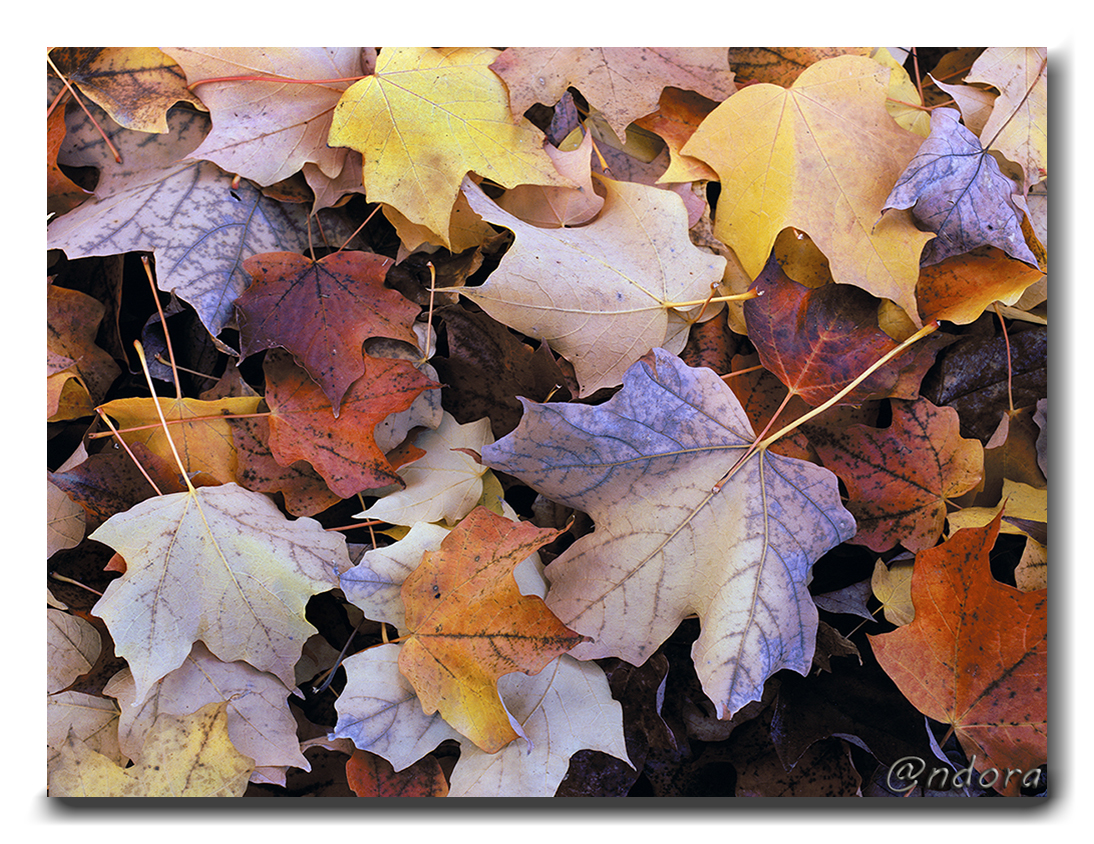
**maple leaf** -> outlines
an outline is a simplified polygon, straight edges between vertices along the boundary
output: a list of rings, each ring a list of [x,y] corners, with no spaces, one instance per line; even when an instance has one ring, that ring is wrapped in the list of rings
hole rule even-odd
[[[718,175],[713,169],[699,159],[681,154],[680,150],[718,103],[699,94],[675,88],[666,88],[661,94],[657,111],[637,119],[634,124],[656,134],[664,140],[670,152],[670,165],[658,180],[659,184],[699,181],[717,181]]]
[[[900,345],[878,326],[878,300],[859,288],[829,283],[812,289],[789,279],[774,253],[752,287],[760,295],[743,303],[749,338],[756,348],[764,368],[776,375],[792,392],[814,407],[836,396],[874,362]],[[929,341],[909,354],[902,354],[875,372],[842,398],[839,403],[857,405],[868,399],[886,397],[897,392],[903,370],[918,371],[915,387],[937,353]],[[902,384],[904,397],[914,397],[918,392]]]
[[[349,738],[359,748],[382,756],[391,762],[396,772],[403,770],[434,749],[444,740],[466,741],[464,737],[447,723],[438,712],[425,713],[412,685],[399,670],[398,662],[401,645],[385,644],[366,649],[347,658],[343,663],[347,679],[345,688],[334,704],[339,716],[330,739]]]
[[[410,361],[364,356],[365,375],[352,384],[343,398],[341,413],[336,417],[329,399],[304,370],[294,364],[291,355],[274,350],[266,354],[264,366],[267,382],[266,401],[270,408],[270,449],[276,460],[286,466],[298,460],[308,461],[323,478],[332,491],[342,499],[363,491],[403,482],[375,442],[374,428],[388,415],[408,408],[423,390],[439,386],[420,373]]]
[[[488,470],[464,449],[479,453],[487,442],[493,442],[488,418],[461,426],[451,414],[445,413],[437,430],[425,431],[416,438],[415,444],[425,455],[397,470],[405,484],[404,488],[384,496],[355,517],[409,526],[421,522],[443,521],[453,525],[470,513],[482,496],[483,490],[482,476]]]
[[[448,785],[440,766],[435,757],[426,757],[397,773],[386,759],[358,749],[354,751],[346,765],[347,781],[358,797],[445,797],[448,793]]]
[[[999,48],[987,48],[978,58],[964,79],[967,84],[982,83],[996,87],[1001,92],[993,104],[991,113],[979,135],[987,140],[985,148],[999,150],[1005,157],[1021,166],[1025,177],[1023,196],[1029,187],[1046,178],[1048,153],[1047,130],[1047,48]]]
[[[507,707],[529,742],[513,742],[494,753],[486,753],[450,727],[437,713],[425,714],[412,687],[396,666],[400,645],[390,644],[368,649],[348,658],[344,664],[347,674],[347,685],[335,705],[339,713],[338,724],[330,738],[351,737],[356,746],[389,759],[396,771],[403,770],[448,738],[461,743],[461,752],[450,785],[449,797],[546,797],[554,795],[574,753],[583,749],[595,749],[626,761],[628,757],[624,740],[621,705],[613,699],[605,673],[597,664],[562,656],[532,677],[519,672],[505,675],[497,681]]]
[[[448,356],[436,359],[439,374],[452,398],[449,409],[458,421],[465,423],[488,417],[495,437],[509,433],[519,422],[521,410],[518,394],[542,401],[563,385],[565,379],[547,344],[543,343],[535,350],[521,341],[508,328],[484,313],[451,306],[441,311],[448,342]]]
[[[166,133],[170,131],[167,119],[167,111],[178,102],[186,102],[204,111],[201,100],[187,89],[185,75],[176,62],[159,48],[141,47],[122,48],[56,48],[50,51],[50,57],[61,72],[95,103],[105,110],[122,127],[148,133]]]
[[[132,443],[128,446],[142,469],[138,469],[133,459],[121,449],[110,449],[90,455],[77,464],[67,464],[55,472],[49,473],[49,481],[64,491],[66,495],[83,508],[89,528],[97,527],[114,514],[126,511],[136,504],[159,493],[182,492],[185,488],[173,459],[169,462],[151,452],[142,443]],[[149,483],[148,477],[153,478],[156,488]]]
[[[374,74],[352,85],[341,97],[334,114],[328,144],[337,147],[351,147],[364,155],[364,185],[371,201],[390,204],[411,222],[422,225],[437,235],[444,246],[450,247],[450,218],[463,179],[469,171],[509,188],[523,183],[575,187],[569,180],[559,174],[543,149],[543,135],[525,118],[511,116],[505,83],[488,67],[499,52],[489,49],[386,48],[381,51]]]
[[[961,530],[940,546],[918,552],[912,577],[912,601],[915,607],[915,620],[891,633],[868,637],[878,661],[916,708],[932,719],[951,725],[975,770],[1018,768],[1025,773],[1045,762],[1047,753],[1047,590],[1023,592],[993,579],[988,556],[998,534],[1000,515],[985,527]],[[1019,780],[1001,781],[998,775],[991,785],[1003,794],[1018,795]]]
[[[51,361],[49,372],[67,372],[66,379],[78,377],[88,404],[100,401],[120,373],[120,369],[111,355],[96,344],[96,337],[107,310],[103,304],[85,293],[51,284],[47,291],[47,353]],[[51,409],[50,418],[57,415],[58,407]]]
[[[438,550],[424,553],[420,564],[403,582],[402,595],[409,635],[399,654],[399,669],[413,684],[426,714],[437,710],[447,722],[489,754],[497,751],[518,736],[496,688],[498,677],[518,670],[536,674],[552,659],[585,639],[566,627],[547,609],[540,597],[521,594],[511,570],[535,550],[558,536],[559,532],[509,520],[480,507],[474,510],[443,540]]]
[[[236,480],[241,486],[256,492],[280,492],[284,498],[286,510],[294,515],[312,516],[325,510],[343,500],[330,490],[322,476],[306,461],[298,460],[286,466],[276,461],[269,447],[269,421],[263,418],[230,420],[237,454]]]
[[[115,701],[81,692],[68,691],[47,696],[47,770],[50,775],[57,768],[63,748],[66,744],[70,732],[78,742],[121,766],[129,760],[119,749],[117,725],[119,714]]]
[[[996,302],[1006,305],[1014,305],[1029,287],[1045,277],[1042,271],[1023,262],[1010,258],[999,249],[989,246],[961,255],[957,255],[922,269],[916,292],[920,316],[925,320],[945,320],[959,324],[972,323]]]
[[[70,734],[62,751],[60,764],[49,778],[50,796],[60,797],[241,797],[245,790],[255,763],[233,747],[227,731],[226,701],[209,704],[190,716],[164,715],[157,719],[143,749],[142,760],[136,767],[123,769],[108,758],[86,746]]]
[[[411,327],[420,309],[393,290],[384,287],[385,274],[393,262],[388,258],[367,252],[338,252],[315,261],[296,253],[270,253],[252,256],[243,262],[243,267],[255,280],[236,301],[240,333],[240,352],[245,357],[267,348],[280,347],[287,349],[318,383],[331,402],[336,416],[342,399],[350,385],[364,374],[365,366],[360,352],[367,337],[382,336],[417,344],[417,338]]]
[[[836,473],[848,488],[849,506],[859,526],[853,541],[876,551],[886,551],[898,543],[912,551],[920,551],[935,544],[942,532],[946,514],[946,502],[974,488],[983,476],[983,448],[979,441],[960,438],[958,412],[948,407],[938,407],[923,398],[913,402],[892,400],[892,422],[888,428],[881,429],[857,424],[842,430],[808,428],[809,437],[824,465]]]
[[[192,476],[205,474],[204,482],[227,483],[235,480],[237,459],[230,425],[223,415],[254,414],[262,398],[245,396],[207,401],[189,398],[138,398],[116,399],[101,406],[101,410],[117,422],[122,439],[127,443],[143,445],[160,458],[173,461],[172,441],[182,460],[185,471]],[[164,431],[156,405],[169,423],[170,436]]]
[[[190,157],[211,160],[226,170],[267,186],[287,178],[312,162],[325,177],[336,178],[345,166],[346,152],[326,146],[333,110],[353,77],[361,77],[373,59],[368,49],[348,47],[341,48],[297,47],[275,48],[191,48],[169,47],[164,50],[182,67],[189,85],[195,88],[211,116],[214,128]],[[218,80],[237,77],[272,77],[268,80],[255,78]],[[322,81],[315,84],[298,84],[310,80]]]
[[[153,138],[123,130],[103,115],[98,119],[125,162],[118,165],[88,120],[71,129],[65,143],[75,151],[61,163],[101,168],[94,198],[49,223],[48,246],[64,250],[70,258],[152,251],[157,259],[157,286],[191,304],[212,336],[217,337],[234,316],[233,303],[251,281],[241,264],[248,255],[282,251],[302,252],[308,245],[307,213],[298,205],[275,202],[248,182],[235,183],[233,176],[209,162],[186,160],[208,131],[208,117],[198,112],[173,108],[167,117],[171,132]],[[325,220],[324,229],[329,238],[350,235],[350,231],[335,218]]]
[[[98,659],[101,649],[101,638],[95,627],[81,617],[50,608],[47,612],[48,627],[47,642],[47,694],[53,694],[63,690],[72,684],[77,678],[91,669]]]
[[[57,157],[65,137],[66,127],[64,107],[56,107],[47,117],[47,213],[58,214],[66,213],[90,196],[91,192],[75,184],[61,169],[57,163]]]
[[[553,106],[570,86],[576,87],[590,104],[603,113],[617,138],[625,138],[627,126],[637,118],[655,111],[663,89],[668,86],[694,91],[721,102],[736,91],[725,48],[593,47],[589,48],[511,47],[500,54],[490,67],[505,80],[509,89],[513,113],[522,114],[535,102]]]
[[[943,107],[932,112],[930,134],[909,163],[885,201],[882,211],[894,208],[909,209],[926,228],[938,236],[924,247],[921,262],[925,267],[985,245],[997,247],[1015,258],[1036,266],[1037,260],[1026,243],[1022,228],[1024,213],[1011,198],[1018,187],[1002,173],[996,160],[982,147],[977,137],[960,124],[958,111]]]
[[[340,584],[346,598],[364,612],[367,618],[388,623],[399,629],[406,629],[406,622],[402,598],[402,584],[410,573],[421,563],[424,552],[438,550],[450,529],[428,522],[418,522],[411,526],[406,535],[391,545],[367,550],[356,565],[341,575]]]
[[[601,388],[620,384],[624,370],[652,348],[661,346],[678,353],[686,343],[687,314],[696,314],[724,270],[725,260],[696,248],[689,239],[683,202],[670,191],[602,178],[607,194],[604,207],[594,222],[577,229],[541,229],[526,224],[497,207],[476,185],[466,180],[463,190],[474,211],[485,219],[514,231],[516,239],[499,266],[481,286],[461,288],[459,292],[483,308],[490,316],[530,337],[542,339],[573,364],[582,398]]]
[[[103,693],[118,700],[120,711],[118,732],[121,751],[136,763],[140,761],[148,734],[158,716],[165,714],[180,716],[190,715],[209,703],[227,702],[227,731],[232,744],[243,754],[253,759],[257,774],[260,769],[282,768],[281,774],[263,778],[284,784],[284,766],[291,766],[309,770],[311,766],[300,750],[296,721],[289,707],[284,683],[273,675],[262,672],[243,662],[223,662],[211,654],[199,641],[180,667],[159,680],[144,700],[137,700],[134,678],[128,668],[114,675],[103,688]]]
[[[869,47],[835,48],[823,47],[739,47],[729,49],[729,60],[739,79],[748,83],[767,83],[789,88],[804,71],[811,66],[824,60],[846,55],[868,57],[872,51]]]
[[[753,433],[736,397],[711,370],[690,368],[663,350],[655,349],[625,373],[623,389],[601,406],[537,404],[524,400],[525,415],[515,432],[482,450],[484,463],[516,477],[550,499],[589,513],[596,525],[595,532],[579,539],[552,563],[548,605],[568,626],[594,639],[573,649],[579,660],[615,656],[640,666],[689,614],[698,613],[704,628],[691,653],[705,692],[723,719],[760,696],[765,679],[783,667],[805,674],[811,666],[817,620],[816,609],[807,589],[811,566],[821,554],[854,535],[854,521],[840,503],[835,475],[815,465],[759,450],[717,489],[716,486],[753,443]]]
[[[83,539],[86,525],[84,512],[80,505],[68,497],[62,488],[49,479],[47,483],[47,557],[60,550],[77,546]]]
[[[604,200],[595,190],[592,180],[591,159],[593,144],[592,133],[586,133],[577,147],[564,151],[549,145],[544,148],[560,174],[572,180],[579,188],[571,188],[543,185],[519,185],[505,192],[498,199],[498,205],[506,211],[530,224],[548,228],[570,227],[582,225],[594,218],[603,206]]]
[[[872,60],[852,55],[818,61],[803,72],[788,90],[767,83],[745,87],[712,112],[682,149],[682,153],[702,159],[719,173],[721,186],[715,218],[715,235],[735,251],[749,277],[756,278],[765,264],[779,232],[790,225],[807,233],[830,260],[834,281],[859,286],[878,297],[891,299],[917,319],[914,291],[921,249],[932,236],[917,229],[910,216],[879,218],[890,186],[895,183],[923,139],[899,127],[885,110],[887,69]]]
[[[269,498],[232,483],[154,498],[110,519],[91,535],[123,556],[128,567],[124,575],[110,584],[91,612],[104,620],[115,642],[115,652],[129,663],[136,685],[135,700],[143,701],[156,681],[182,665],[195,641],[203,641],[212,653],[227,662],[241,659],[278,677],[289,689],[295,685],[293,668],[305,639],[316,629],[303,618],[307,597],[335,587],[339,573],[350,567],[344,537],[326,531],[310,518],[288,521]]]

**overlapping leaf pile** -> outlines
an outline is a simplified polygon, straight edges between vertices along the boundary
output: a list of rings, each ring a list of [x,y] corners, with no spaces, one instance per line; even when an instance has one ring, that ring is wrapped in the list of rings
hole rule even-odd
[[[1047,55],[1045,49],[921,49],[898,60],[886,49],[55,48],[50,53],[48,131],[49,779],[51,795],[272,795],[451,796],[1037,794],[1047,783]]]

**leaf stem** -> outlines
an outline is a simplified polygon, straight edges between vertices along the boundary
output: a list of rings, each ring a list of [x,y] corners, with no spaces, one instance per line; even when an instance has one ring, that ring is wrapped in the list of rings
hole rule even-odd
[[[662,302],[661,305],[664,309],[691,307],[698,305],[706,305],[713,302],[743,301],[755,298],[760,295],[758,291],[754,290],[750,290],[740,294],[729,294],[722,296],[712,296],[702,300],[698,300],[678,302]]]
[[[269,411],[243,414],[225,414],[164,420],[166,425],[179,424],[227,419],[234,419],[264,417],[272,415]],[[149,423],[149,424],[134,426],[118,429],[118,433],[126,433],[162,427],[159,423]],[[104,431],[86,435],[90,439],[97,439],[112,435]],[[97,412],[102,409],[96,408]]]
[[[163,428],[164,432],[181,473],[182,478],[186,484],[190,494],[196,495],[196,490],[190,480],[189,475],[173,441],[159,402],[155,392],[153,382],[149,372],[147,363],[142,346],[139,340],[133,340],[145,376],[154,401],[154,406]]]
[[[120,434],[100,407],[95,407],[96,412],[109,429],[111,433],[125,450],[136,466],[155,491],[158,496],[163,496],[162,492],[142,465]],[[90,437],[105,436],[102,433],[98,434],[89,435]]]
[[[345,82],[355,82],[369,77],[366,76],[310,80],[305,80],[286,77],[273,76],[244,75],[236,76],[216,77],[197,81],[187,85],[187,89],[192,90],[201,85],[216,83],[245,81],[291,84],[310,85],[331,84]]]
[[[999,319],[1003,335],[1007,354],[1007,377],[1008,397],[1009,413],[1012,417],[1015,413],[1013,398],[1012,381],[1013,371],[1011,347],[1009,341],[1009,337],[1005,321],[996,302],[993,305],[996,315]]]
[[[54,71],[63,82],[65,86],[103,138],[107,146],[110,150],[117,163],[122,163],[122,158],[119,152],[113,144],[109,137],[89,110],[76,93],[73,87],[52,61],[47,51],[46,57],[49,64]]]
[[[164,333],[166,347],[169,358],[169,363],[175,383],[177,400],[182,401],[182,390],[170,336],[166,322],[166,318],[158,295],[159,291],[153,277],[148,256],[142,255],[141,260],[152,291],[153,296]]]

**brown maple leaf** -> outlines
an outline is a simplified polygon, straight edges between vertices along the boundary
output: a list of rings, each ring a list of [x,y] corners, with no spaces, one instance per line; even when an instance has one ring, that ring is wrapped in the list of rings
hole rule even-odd
[[[869,637],[879,663],[918,710],[931,718],[951,725],[975,769],[987,776],[993,767],[999,775],[991,785],[1004,794],[1017,795],[1021,779],[1004,776],[1007,768],[1028,772],[1047,760],[1047,589],[1024,593],[993,578],[988,558],[1000,528],[1000,514],[987,527],[962,529],[942,545],[917,553],[912,579],[912,598],[916,619],[891,633]]]
[[[335,416],[330,401],[304,370],[296,366],[288,353],[272,350],[266,354],[264,366],[267,382],[266,401],[270,408],[270,449],[277,462],[287,466],[300,459],[311,464],[335,494],[344,499],[363,491],[395,484],[402,486],[402,481],[375,441],[375,426],[389,415],[407,409],[422,391],[440,386],[423,375],[407,360],[365,357],[365,375],[350,386],[343,400],[341,414]]]
[[[497,691],[497,678],[510,673],[538,674],[549,662],[587,639],[564,626],[537,595],[522,595],[512,574],[514,567],[561,532],[509,520],[480,506],[470,513],[443,541],[437,551],[423,553],[421,564],[403,581],[402,594],[410,636],[399,653],[399,669],[415,688],[426,714],[438,711],[445,720],[489,754],[497,751],[519,735]]]
[[[393,290],[383,287],[386,273],[393,263],[389,258],[366,252],[338,252],[315,261],[294,252],[274,252],[252,256],[242,263],[255,280],[236,301],[241,337],[241,351],[244,356],[277,346],[289,350],[327,394],[336,415],[348,387],[365,373],[365,365],[361,355],[363,342],[369,337],[387,337],[417,345],[417,338],[411,327],[420,309]]]
[[[891,426],[881,429],[857,424],[842,430],[808,427],[808,436],[825,466],[835,472],[848,487],[849,507],[859,528],[852,542],[866,546],[875,551],[886,551],[899,543],[909,550],[920,551],[935,544],[942,532],[946,513],[946,502],[974,488],[983,476],[983,449],[979,441],[960,438],[958,413],[950,407],[937,407],[923,398],[913,402],[893,400]]]

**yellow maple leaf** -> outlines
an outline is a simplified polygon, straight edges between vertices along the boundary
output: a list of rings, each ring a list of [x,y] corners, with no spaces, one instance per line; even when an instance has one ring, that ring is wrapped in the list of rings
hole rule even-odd
[[[543,148],[544,135],[524,118],[511,115],[507,88],[489,66],[500,53],[491,49],[386,48],[381,51],[375,73],[349,87],[335,109],[328,143],[332,146],[353,148],[364,155],[363,180],[370,201],[388,203],[413,223],[427,227],[449,248],[450,219],[463,177],[470,171],[511,189],[520,183],[576,187],[559,173]]]
[[[253,760],[240,753],[231,742],[227,729],[227,701],[208,704],[193,714],[186,716],[162,715],[156,721],[145,743],[140,762],[131,768],[123,769],[110,759],[87,746],[70,732],[61,752],[60,766],[49,777],[49,794],[60,797],[242,797],[255,766]]]
[[[721,191],[716,210],[715,235],[734,250],[751,278],[756,278],[766,262],[779,231],[791,226],[806,232],[829,259],[834,281],[857,285],[876,296],[893,300],[918,321],[914,293],[923,245],[933,236],[918,230],[910,216],[880,216],[887,194],[922,143],[922,138],[897,126],[885,109],[889,71],[872,60],[857,56],[843,56],[818,62],[801,74],[789,89],[764,83],[743,88],[710,114],[681,151],[706,161],[721,177]]]
[[[171,435],[189,475],[204,473],[219,483],[234,482],[237,459],[231,425],[222,416],[255,413],[261,400],[257,395],[206,401],[188,398],[158,398],[164,417],[168,421]],[[123,438],[129,444],[142,443],[157,455],[173,461],[171,445],[162,427],[152,398],[130,398],[111,401],[100,408],[117,422]]]

